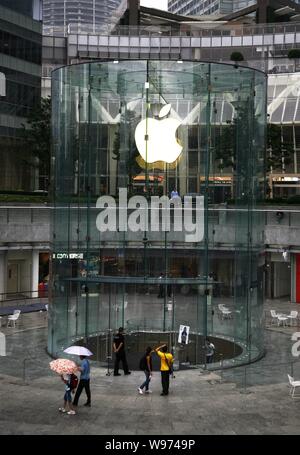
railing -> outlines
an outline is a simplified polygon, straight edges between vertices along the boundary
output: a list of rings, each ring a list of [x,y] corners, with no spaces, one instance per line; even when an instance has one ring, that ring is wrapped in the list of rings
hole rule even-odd
[[[30,169],[26,168],[19,172],[21,176],[22,174],[22,179],[17,176],[9,172],[8,169],[2,167],[0,174],[0,181],[1,183],[0,194],[18,194],[22,196],[22,194],[33,196],[43,195],[47,195],[49,187],[49,175],[43,174],[39,174],[37,169],[31,167]],[[13,188],[15,190],[10,192],[9,188]]]
[[[149,26],[145,25],[135,26],[117,26],[113,28],[109,25],[97,25],[72,23],[65,27],[61,26],[43,26],[43,35],[52,35],[64,37],[73,34],[86,35],[109,35],[132,36],[173,36],[212,37],[233,36],[244,37],[242,36],[285,34],[294,34],[300,32],[300,22],[295,22],[245,25],[231,22],[225,24],[217,21],[211,23],[199,22],[191,23],[180,23],[176,24],[172,27],[168,26],[154,25]]]
[[[21,306],[26,306],[38,304],[42,304],[46,302],[47,304],[48,294],[48,289],[42,289],[44,290],[22,292],[18,293],[0,293],[0,309],[5,307],[15,309],[19,308]],[[36,294],[34,293],[38,294],[38,297],[32,297],[32,294]]]

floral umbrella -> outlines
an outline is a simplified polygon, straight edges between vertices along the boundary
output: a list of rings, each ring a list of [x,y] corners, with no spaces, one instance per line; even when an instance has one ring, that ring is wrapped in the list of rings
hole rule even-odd
[[[57,359],[55,360],[54,360],[49,363],[50,367],[50,369],[57,373],[61,375],[74,373],[78,371],[78,367],[75,362],[72,361],[67,359]]]

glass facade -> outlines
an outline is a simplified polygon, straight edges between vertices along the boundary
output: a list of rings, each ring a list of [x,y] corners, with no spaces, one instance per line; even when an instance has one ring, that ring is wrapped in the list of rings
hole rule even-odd
[[[169,11],[179,14],[188,15],[198,15],[221,14],[228,14],[256,4],[256,0],[169,0],[168,5]]]
[[[62,350],[75,341],[96,342],[97,356],[101,361],[106,356],[99,340],[123,325],[133,338],[137,334],[143,334],[143,343],[154,343],[167,337],[180,364],[203,365],[203,337],[210,336],[215,340],[220,356],[230,365],[253,361],[263,354],[262,323],[264,250],[262,213],[255,210],[257,202],[263,197],[266,108],[266,78],[263,73],[248,68],[216,63],[155,61],[94,62],[60,68],[52,73],[53,127],[53,194],[52,245],[49,334],[48,351],[55,356],[62,354]],[[177,342],[179,325],[190,326],[190,343],[186,347]],[[133,342],[131,350],[140,350]]]
[[[120,5],[122,0],[83,0],[79,1],[75,0],[43,0],[43,23],[44,27],[53,27],[68,26],[68,24],[77,24],[79,27],[87,25],[91,27],[91,29],[97,25],[108,22],[115,11]]]
[[[6,95],[0,98],[0,159],[2,164],[0,172],[0,190],[5,191],[17,190],[30,191],[36,189],[36,162],[24,145],[22,138],[22,125],[26,123],[27,118],[34,108],[40,102],[41,88],[41,67],[42,31],[41,23],[24,14],[33,2],[11,2],[7,3],[0,0],[0,72],[4,74],[6,79]],[[2,7],[4,4],[10,8]],[[22,166],[19,165],[22,160]]]

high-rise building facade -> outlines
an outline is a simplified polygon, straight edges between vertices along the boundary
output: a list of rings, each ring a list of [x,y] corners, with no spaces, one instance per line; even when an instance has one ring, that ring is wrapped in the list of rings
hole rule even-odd
[[[197,15],[220,14],[228,14],[239,10],[248,6],[251,6],[257,2],[254,0],[169,0],[169,11],[174,13],[186,15]]]
[[[23,8],[28,7],[26,15],[18,12],[22,2],[10,1],[10,9],[2,6],[3,0],[0,0],[0,72],[4,74],[6,82],[5,96],[0,96],[0,158],[1,162],[0,179],[0,190],[34,190],[35,169],[32,162],[23,146],[22,137],[22,125],[26,124],[27,118],[34,107],[40,102],[41,86],[41,71],[42,27],[40,22],[32,19],[33,10],[29,8],[31,2],[23,2]]]
[[[124,0],[43,0],[43,23],[44,27],[68,27],[68,25],[76,25],[79,29],[83,26],[87,26],[94,30],[98,26],[109,22],[112,15]]]
[[[42,0],[0,0],[0,5],[13,10],[18,13],[31,17],[36,20],[40,20],[42,19],[41,15],[42,9]]]

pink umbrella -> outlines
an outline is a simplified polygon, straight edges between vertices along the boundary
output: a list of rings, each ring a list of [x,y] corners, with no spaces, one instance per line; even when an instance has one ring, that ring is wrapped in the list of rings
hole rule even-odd
[[[54,360],[49,363],[51,370],[61,375],[74,373],[78,371],[78,367],[75,362],[72,361],[67,359],[57,359],[55,360]]]

